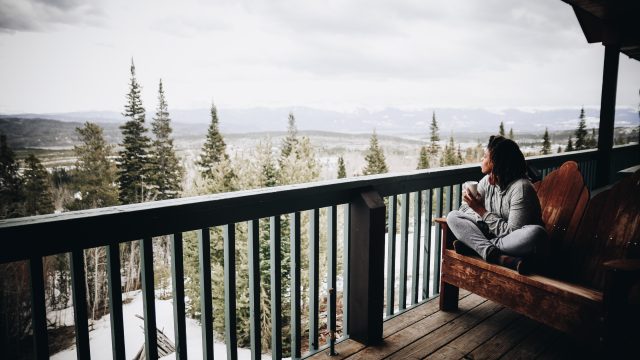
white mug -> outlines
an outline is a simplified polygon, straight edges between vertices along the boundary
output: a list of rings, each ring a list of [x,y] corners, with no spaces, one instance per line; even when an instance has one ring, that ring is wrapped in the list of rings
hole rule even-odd
[[[463,190],[465,190],[473,196],[477,198],[478,198],[479,195],[477,190],[478,182],[476,181],[468,181],[464,183],[463,184]]]

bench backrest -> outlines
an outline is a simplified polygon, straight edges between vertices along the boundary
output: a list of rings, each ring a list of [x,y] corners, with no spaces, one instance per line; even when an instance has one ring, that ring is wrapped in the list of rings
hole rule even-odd
[[[577,232],[575,240],[576,247],[573,261],[571,279],[579,283],[596,289],[603,290],[605,273],[601,263],[611,260],[629,258],[640,258],[640,170],[636,173],[621,180],[611,188],[595,196],[590,201]]]
[[[549,236],[548,248],[544,252],[545,261],[541,266],[540,270],[549,275],[558,278],[565,279],[571,272],[568,265],[574,261],[566,261],[574,255],[574,241],[578,227],[588,204],[590,195],[576,162],[570,161],[565,163],[559,168],[553,171],[542,180],[534,185],[540,202],[542,213],[542,218]]]

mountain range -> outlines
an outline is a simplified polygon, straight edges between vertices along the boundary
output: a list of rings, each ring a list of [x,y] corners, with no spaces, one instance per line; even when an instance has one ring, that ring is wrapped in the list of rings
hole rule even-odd
[[[571,130],[577,127],[580,112],[580,108],[565,108],[532,110],[514,109],[503,109],[497,110],[485,109],[447,108],[404,110],[395,108],[388,108],[376,111],[361,109],[349,112],[342,112],[316,109],[307,107],[295,107],[291,108],[277,108],[219,109],[220,130],[225,133],[236,133],[282,131],[286,130],[288,113],[292,112],[295,116],[298,129],[347,133],[371,133],[374,129],[380,134],[423,134],[429,132],[429,127],[434,111],[442,135],[466,133],[484,133],[497,131],[500,121],[504,122],[506,131],[512,128],[517,133],[543,133],[546,127],[551,131]],[[0,118],[45,119],[73,122],[122,123],[125,119],[120,113],[113,111],[89,111],[81,112],[35,114],[0,114]],[[169,109],[174,127],[207,124],[210,120],[209,109]],[[639,110],[628,107],[621,107],[616,110],[616,127],[634,127],[640,124]],[[599,119],[599,110],[595,108],[585,108],[585,112],[588,128],[597,128]],[[154,114],[148,111],[146,119],[151,120]]]

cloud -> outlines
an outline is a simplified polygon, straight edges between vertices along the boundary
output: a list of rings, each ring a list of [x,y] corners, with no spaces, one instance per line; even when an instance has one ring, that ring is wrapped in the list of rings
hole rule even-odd
[[[402,1],[327,1],[314,3],[287,0],[245,3],[248,12],[259,14],[270,33],[280,36],[281,40],[274,39],[277,51],[267,53],[259,61],[270,61],[276,66],[322,77],[326,76],[387,79],[440,79],[456,77],[467,77],[475,72],[506,71],[513,64],[521,63],[544,64],[570,49],[584,45],[579,26],[569,6],[548,0],[535,2],[494,0],[478,1],[431,2],[410,0]]]
[[[13,33],[20,31],[45,31],[56,25],[63,24],[71,25],[78,24],[90,24],[94,25],[98,23],[103,15],[102,9],[100,1],[66,0],[0,0],[0,32]]]

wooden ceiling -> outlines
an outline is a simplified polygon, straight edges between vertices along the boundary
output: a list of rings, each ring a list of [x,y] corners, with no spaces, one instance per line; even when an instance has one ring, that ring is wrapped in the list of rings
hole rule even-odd
[[[562,0],[572,6],[582,29],[588,42],[591,43],[601,42],[605,45],[618,45],[621,52],[632,58],[640,61],[640,0]]]

